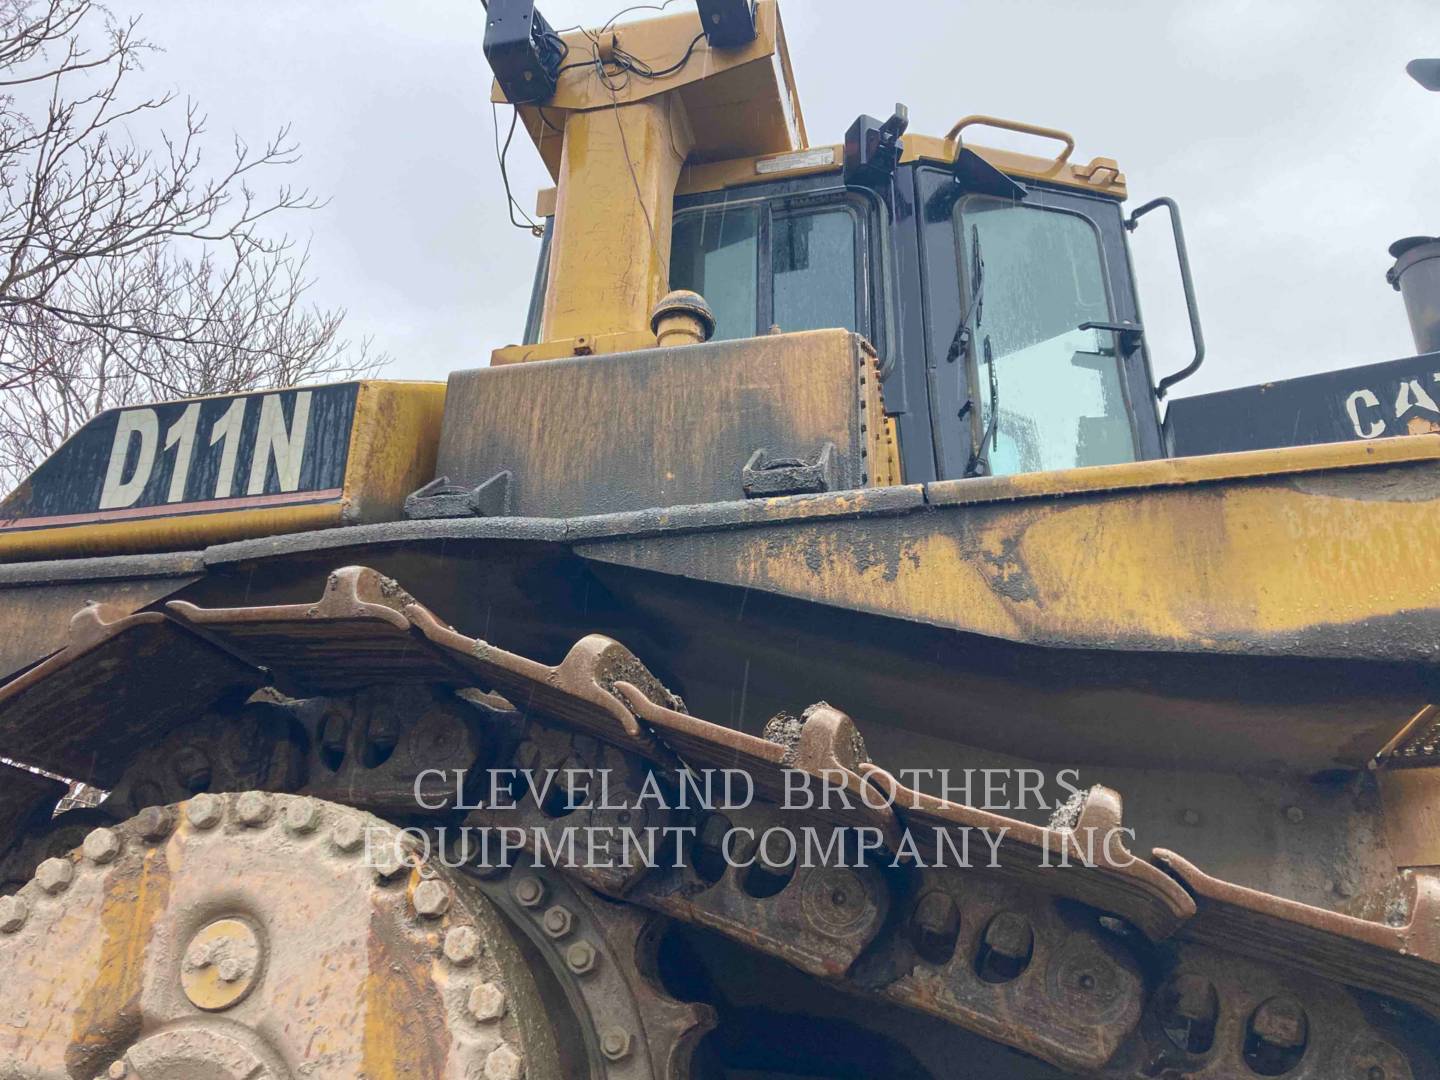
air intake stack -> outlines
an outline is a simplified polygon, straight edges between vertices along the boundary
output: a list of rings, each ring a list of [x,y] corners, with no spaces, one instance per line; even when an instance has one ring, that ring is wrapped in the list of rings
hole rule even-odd
[[[1440,352],[1440,237],[1413,236],[1398,240],[1390,246],[1389,253],[1396,261],[1387,272],[1387,280],[1403,296],[1412,332],[1418,353]]]

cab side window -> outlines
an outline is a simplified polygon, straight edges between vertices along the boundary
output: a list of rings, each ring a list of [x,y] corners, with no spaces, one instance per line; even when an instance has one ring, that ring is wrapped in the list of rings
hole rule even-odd
[[[716,341],[762,335],[774,324],[786,332],[831,328],[849,329],[872,336],[863,214],[843,199],[828,199],[818,205],[794,206],[779,200],[709,206],[677,211],[672,233],[670,287],[695,290],[705,296],[716,316]]]

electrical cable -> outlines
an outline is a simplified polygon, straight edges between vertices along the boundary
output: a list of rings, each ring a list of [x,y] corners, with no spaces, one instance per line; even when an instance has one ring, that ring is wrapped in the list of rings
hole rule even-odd
[[[508,177],[507,160],[508,152],[518,120],[518,107],[513,107],[512,121],[502,150],[498,134],[498,115],[496,104],[492,101],[492,130],[494,135],[497,158],[507,200],[510,222],[516,227],[529,231],[538,238],[544,236],[544,227],[535,222],[525,210],[518,204],[513,195]],[[521,221],[516,218],[517,209],[525,221]]]

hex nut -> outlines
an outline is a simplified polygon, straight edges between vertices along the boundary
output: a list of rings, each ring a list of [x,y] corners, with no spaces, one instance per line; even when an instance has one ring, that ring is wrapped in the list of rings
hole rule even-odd
[[[302,835],[314,832],[321,822],[322,814],[319,804],[308,798],[287,801],[282,810],[282,823],[286,830],[294,834]]]
[[[542,923],[545,933],[551,937],[557,939],[562,938],[571,932],[573,925],[573,917],[571,912],[562,905],[554,905],[545,912]]]
[[[220,824],[223,819],[223,804],[217,796],[207,793],[202,793],[193,797],[186,805],[186,817],[196,829],[208,830]]]
[[[110,863],[120,854],[122,845],[119,834],[113,830],[103,827],[92,830],[85,838],[82,845],[82,851],[85,857],[96,864],[102,865]]]
[[[1270,999],[1261,1004],[1251,1018],[1250,1029],[1255,1036],[1274,1046],[1288,1049],[1302,1047],[1306,1044],[1308,1035],[1308,1023],[1306,1014],[1299,1002],[1286,996],[1279,996]]]
[[[137,826],[142,838],[151,841],[159,841],[168,836],[172,830],[174,824],[172,815],[166,807],[152,805],[142,809],[136,817]],[[123,1062],[115,1063],[124,1066]]]
[[[524,907],[531,908],[538,906],[544,899],[545,891],[544,884],[539,879],[532,876],[526,876],[517,879],[512,886],[512,892],[516,900]]]
[[[43,861],[36,869],[34,879],[43,891],[52,896],[64,890],[74,878],[74,866],[68,858],[50,858]]]
[[[586,941],[577,941],[567,949],[565,959],[570,970],[576,974],[586,974],[594,968],[597,957],[594,947]]]
[[[482,1022],[496,1020],[502,1017],[506,1010],[506,999],[503,990],[493,983],[483,982],[473,988],[468,998],[467,1007],[470,1014],[475,1020]]]
[[[601,1052],[606,1059],[612,1061],[620,1061],[627,1057],[631,1052],[633,1040],[629,1032],[619,1028],[609,1028],[601,1034]]]
[[[984,942],[992,950],[1002,956],[1018,960],[1029,956],[1033,948],[1034,935],[1028,920],[1022,915],[1012,912],[1001,912],[990,921],[984,932]]]
[[[443,950],[445,956],[452,963],[463,966],[474,962],[478,957],[480,950],[480,939],[475,929],[468,926],[458,926],[450,929],[447,933],[444,941]]]
[[[331,837],[335,847],[342,852],[351,853],[359,849],[364,839],[362,822],[355,818],[347,815],[340,818],[333,827]]]
[[[373,865],[377,878],[385,881],[392,880],[409,868],[409,861],[396,843],[387,843],[375,855]]]
[[[523,1062],[519,1055],[507,1045],[502,1044],[490,1052],[486,1059],[484,1073],[486,1080],[520,1080],[523,1074]]]
[[[265,793],[257,791],[246,791],[239,796],[235,804],[235,814],[238,821],[248,827],[260,827],[268,822],[272,813],[272,804],[270,796]]]
[[[1303,822],[1305,817],[1304,811],[1300,806],[1292,805],[1285,808],[1284,813],[1287,820],[1293,824],[1299,824]]]
[[[0,933],[15,933],[23,927],[29,915],[29,908],[25,900],[18,896],[12,895],[0,897]]]
[[[442,882],[432,879],[420,882],[413,891],[412,902],[417,913],[425,918],[437,918],[443,915],[449,907],[451,898],[449,890]]]

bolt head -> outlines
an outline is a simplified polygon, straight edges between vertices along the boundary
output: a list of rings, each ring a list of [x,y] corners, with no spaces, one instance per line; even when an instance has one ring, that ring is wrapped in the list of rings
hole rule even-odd
[[[537,878],[530,876],[517,878],[512,887],[512,892],[516,900],[524,907],[531,908],[538,906],[543,900],[545,892],[544,884]]]
[[[1305,817],[1303,809],[1298,806],[1291,805],[1284,810],[1286,820],[1293,824],[1299,824],[1303,822]]]
[[[1033,949],[1033,932],[1027,919],[1022,915],[1012,912],[1002,912],[994,917],[986,927],[984,938],[985,944],[994,952],[1009,959],[1019,960],[1029,956]]]
[[[468,1011],[475,1020],[483,1022],[497,1020],[506,1013],[506,1000],[504,992],[500,987],[492,983],[485,982],[479,984],[472,989],[467,1002]]]
[[[1308,1033],[1308,1021],[1304,1010],[1300,1003],[1292,998],[1282,996],[1268,999],[1256,1011],[1252,1018],[1251,1027],[1255,1035],[1274,1046],[1285,1048],[1297,1048],[1306,1044]]]
[[[1198,826],[1201,822],[1201,816],[1198,810],[1191,808],[1187,808],[1182,811],[1181,818],[1183,824],[1193,827]]]
[[[34,879],[43,891],[52,896],[66,889],[74,877],[74,866],[69,859],[59,858],[49,858],[42,862],[35,871]]]
[[[484,1073],[486,1080],[521,1080],[523,1073],[523,1062],[519,1055],[507,1045],[502,1044],[490,1052],[486,1059]]]
[[[231,984],[241,978],[244,973],[244,968],[238,959],[226,958],[218,966],[217,970],[220,980]]]
[[[101,827],[91,831],[83,840],[82,851],[85,857],[94,863],[102,865],[112,862],[120,853],[122,845],[119,834],[113,830]]]
[[[317,803],[309,799],[298,799],[300,800],[287,801],[282,810],[282,823],[286,830],[297,835],[311,834],[321,823],[321,810]]]
[[[338,819],[332,829],[331,838],[335,847],[342,852],[353,853],[359,849],[364,839],[363,825],[359,820],[347,815]]]
[[[1213,984],[1202,976],[1186,973],[1176,976],[1171,985],[1173,996],[1173,1012],[1176,1018],[1194,1022],[1210,1021],[1214,1019],[1218,1000]]]
[[[458,926],[450,929],[446,935],[443,947],[444,954],[451,963],[463,966],[474,962],[478,957],[480,950],[480,939],[475,929],[468,926]]]
[[[235,816],[242,825],[253,828],[262,826],[268,822],[272,813],[272,799],[267,793],[256,791],[249,791],[241,794],[235,802]]]
[[[28,917],[29,908],[26,902],[21,897],[14,895],[0,897],[0,933],[15,933],[23,927]]]
[[[193,797],[186,805],[186,816],[191,825],[198,829],[207,830],[218,826],[223,819],[223,804],[217,796],[207,793],[202,793]]]
[[[412,901],[417,914],[427,918],[437,918],[443,915],[450,907],[451,897],[448,887],[440,881],[429,879],[420,882],[413,891]]]
[[[545,912],[543,919],[543,927],[546,934],[553,938],[559,939],[570,933],[573,927],[573,916],[568,909],[560,905],[554,905]]]
[[[610,1028],[601,1033],[601,1052],[606,1059],[612,1061],[620,1061],[627,1057],[631,1052],[633,1040],[629,1032],[620,1028]]]
[[[375,853],[373,869],[380,880],[389,881],[397,877],[404,871],[408,870],[410,864],[405,852],[401,850],[398,843],[388,843],[381,846],[379,851]]]
[[[174,826],[172,816],[167,808],[153,805],[142,809],[136,818],[137,826],[142,837],[150,841],[159,841],[168,836]],[[123,1062],[115,1063],[124,1066]]]
[[[594,968],[597,957],[595,949],[589,942],[579,941],[571,945],[567,950],[565,955],[566,963],[570,970],[577,974],[586,974]]]

